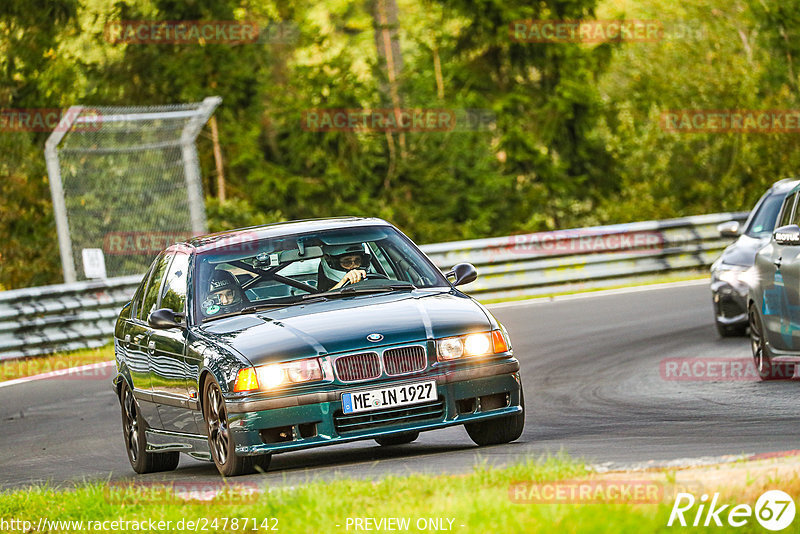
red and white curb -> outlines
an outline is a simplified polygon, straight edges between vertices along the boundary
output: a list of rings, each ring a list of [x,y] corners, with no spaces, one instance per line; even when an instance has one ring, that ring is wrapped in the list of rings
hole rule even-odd
[[[710,456],[659,461],[655,460],[634,463],[614,462],[605,462],[588,466],[596,472],[601,473],[621,471],[643,471],[657,469],[699,467],[720,464],[733,463],[743,461],[753,461],[800,456],[800,450],[789,450],[761,453],[747,453],[735,455]]]

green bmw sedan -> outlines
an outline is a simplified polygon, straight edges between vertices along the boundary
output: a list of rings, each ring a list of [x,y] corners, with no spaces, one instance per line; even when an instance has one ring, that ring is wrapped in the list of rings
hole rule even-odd
[[[487,309],[457,288],[478,278],[474,266],[463,262],[444,275],[408,237],[386,221],[370,218],[338,218],[281,223],[198,237],[169,247],[156,257],[130,302],[123,307],[115,326],[116,375],[112,382],[120,401],[124,442],[132,468],[138,473],[171,470],[178,466],[180,452],[215,463],[221,475],[232,476],[267,469],[272,454],[372,438],[383,447],[413,442],[422,432],[462,424],[476,445],[508,443],[520,437],[524,427],[524,398],[519,370],[507,332]]]

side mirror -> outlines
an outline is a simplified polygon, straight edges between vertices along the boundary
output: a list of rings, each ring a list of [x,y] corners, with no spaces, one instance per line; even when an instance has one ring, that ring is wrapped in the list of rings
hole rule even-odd
[[[777,244],[791,246],[796,246],[800,245],[800,227],[795,224],[784,226],[775,230],[773,234],[773,238]]]
[[[153,311],[148,318],[148,323],[152,328],[161,329],[176,328],[174,327],[182,328],[185,326],[183,322],[184,317],[183,314],[179,314],[168,308],[164,308]]]
[[[740,236],[740,225],[738,221],[728,221],[718,225],[717,229],[721,237],[730,237],[734,238]]]
[[[446,274],[449,279],[451,276],[455,279],[453,283],[456,286],[469,283],[474,281],[477,279],[478,275],[476,268],[470,263],[459,263],[454,266],[451,271]]]

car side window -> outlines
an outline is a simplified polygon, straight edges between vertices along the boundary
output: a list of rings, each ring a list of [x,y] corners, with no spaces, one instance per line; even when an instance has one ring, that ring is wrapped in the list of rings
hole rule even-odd
[[[145,294],[139,314],[139,319],[146,322],[150,313],[156,309],[156,305],[163,279],[169,263],[173,256],[162,253],[155,262],[152,272]]]
[[[146,287],[152,272],[155,260],[150,266],[137,289],[132,300],[132,305],[130,314],[130,318],[137,318],[142,306],[142,302]]]
[[[795,200],[797,193],[792,194],[787,196],[784,202],[783,209],[781,214],[781,218],[778,227],[786,226],[787,225],[792,224],[792,210]]]
[[[160,308],[168,308],[177,313],[184,313],[187,287],[187,278],[190,256],[186,251],[177,251],[166,275],[163,291],[158,306]]]
[[[800,225],[800,212],[796,208],[790,220],[792,222],[790,222],[786,224],[791,224]],[[793,196],[794,197],[798,196],[796,192]]]

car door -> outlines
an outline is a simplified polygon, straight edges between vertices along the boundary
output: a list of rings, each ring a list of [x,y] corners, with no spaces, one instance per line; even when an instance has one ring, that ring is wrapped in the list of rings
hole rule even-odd
[[[150,343],[153,348],[151,359],[151,375],[153,387],[153,393],[164,429],[186,433],[197,433],[194,415],[189,408],[189,394],[187,385],[188,373],[185,359],[187,330],[184,326],[163,329],[155,329],[151,335]],[[167,250],[171,260],[160,294],[156,309],[168,308],[185,318],[188,271],[190,259],[190,249],[177,245]]]
[[[797,257],[800,252],[800,247],[785,245],[777,242],[773,236],[770,241],[770,263],[762,265],[761,276],[765,277],[762,315],[766,338],[772,347],[779,350],[790,350],[792,346],[790,307],[789,299],[790,295],[789,284],[793,277],[796,283],[800,278],[800,273],[798,273]],[[796,216],[796,200],[799,193],[795,192],[786,197],[775,229],[790,225]],[[792,299],[797,306],[797,290],[793,289]]]
[[[150,312],[154,309],[165,274],[169,258],[162,252],[153,263],[151,270],[141,302],[131,319],[129,329],[125,336],[125,340],[129,345],[129,365],[134,388],[134,393],[140,406],[141,411],[149,426],[153,428],[163,428],[152,394],[152,366],[151,362],[152,352],[151,338],[154,330],[149,325],[147,321]]]
[[[800,243],[791,243],[783,246],[780,261],[780,271],[782,271],[787,312],[782,320],[782,336],[786,349],[795,351],[800,350]],[[790,225],[800,226],[800,210],[796,202]]]
[[[141,326],[137,313],[141,310],[142,303],[153,268],[154,262],[148,270],[133,297],[129,314],[124,323],[120,344],[124,352],[124,358],[125,364],[129,370],[134,391],[150,393],[150,379],[146,348],[142,347],[147,334],[146,329]],[[154,405],[150,411],[150,416],[157,415]],[[145,420],[150,420],[145,414]],[[151,404],[148,396],[147,402]]]

